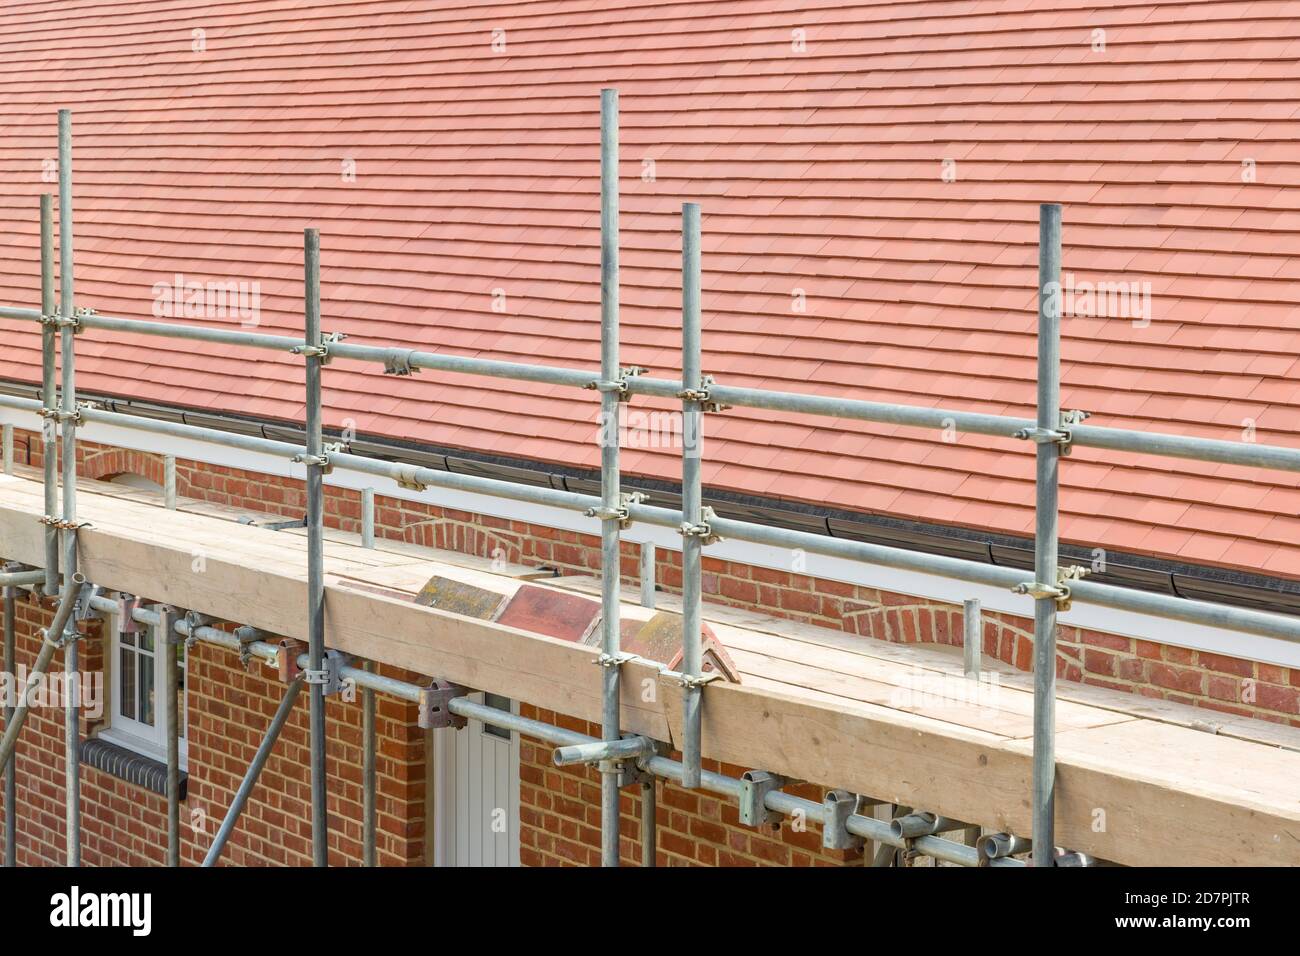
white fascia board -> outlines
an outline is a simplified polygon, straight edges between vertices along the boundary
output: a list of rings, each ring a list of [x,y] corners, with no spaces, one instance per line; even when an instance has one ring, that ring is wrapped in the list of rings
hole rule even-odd
[[[1300,645],[1287,641],[1076,602],[1070,611],[1059,615],[1060,624],[1287,667],[1300,667]],[[985,610],[1032,619],[1032,606],[1028,598],[1002,589],[953,580],[937,575],[870,565],[834,557],[806,553],[800,556],[799,573],[955,605],[967,599],[978,599]],[[599,521],[571,511],[473,493],[435,488],[420,492],[400,487],[395,481],[336,467],[326,483],[356,490],[372,487],[377,495],[432,504],[445,508],[597,536],[601,533]],[[102,423],[89,423],[78,429],[78,436],[102,444],[188,459],[252,472],[305,480],[305,467],[280,457]],[[786,571],[795,571],[793,551],[733,540],[709,546],[708,557]],[[667,550],[680,550],[680,536],[669,528],[634,524],[623,533],[623,539],[636,544],[648,542]],[[24,428],[39,429],[39,419],[33,414],[0,407],[0,422],[7,421]]]

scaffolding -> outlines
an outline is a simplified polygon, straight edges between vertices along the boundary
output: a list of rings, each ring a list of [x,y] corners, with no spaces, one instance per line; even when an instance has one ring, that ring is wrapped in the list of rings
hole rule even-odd
[[[77,618],[92,614],[154,628],[161,645],[197,640],[279,665],[287,690],[203,863],[215,865],[293,705],[305,685],[310,705],[312,855],[315,866],[327,866],[325,699],[346,679],[363,691],[363,852],[366,865],[375,865],[375,694],[420,704],[422,727],[450,726],[467,717],[553,744],[556,765],[589,764],[601,773],[601,865],[619,865],[619,796],[624,787],[641,787],[643,866],[655,863],[655,777],[736,800],[742,823],[756,826],[777,816],[799,814],[822,824],[824,847],[843,848],[875,840],[877,865],[890,865],[898,848],[964,866],[1023,866],[1028,851],[1034,866],[1087,865],[1089,858],[1054,846],[1057,613],[1074,601],[1290,641],[1300,640],[1300,618],[1134,590],[1083,579],[1088,569],[1058,563],[1058,474],[1061,458],[1076,446],[1300,472],[1300,449],[1084,425],[1087,413],[1060,409],[1061,206],[1040,206],[1037,353],[1037,410],[1033,419],[728,386],[703,373],[701,343],[701,209],[692,202],[682,206],[682,372],[680,380],[652,378],[644,369],[619,366],[618,93],[601,92],[601,357],[598,371],[459,357],[394,346],[354,345],[321,330],[320,235],[310,228],[304,234],[304,333],[302,338],[103,316],[74,304],[71,113],[58,113],[59,295],[55,297],[53,197],[40,196],[41,308],[0,307],[0,318],[40,323],[43,373],[39,400],[0,395],[0,407],[41,417],[44,464],[45,567],[4,569],[4,667],[13,671],[15,595],[24,588],[58,605],[26,687],[34,687],[61,650],[69,687],[77,681]],[[735,778],[702,769],[702,715],[711,676],[701,669],[702,550],[722,537],[1008,589],[1031,599],[1034,607],[1032,834],[984,833],[961,822],[904,807],[893,820],[876,819],[867,796],[831,789],[820,803],[785,793],[781,776],[757,769]],[[601,735],[599,740],[470,700],[457,688],[435,681],[432,689],[382,676],[370,665],[355,667],[325,646],[324,483],[334,466],[393,480],[408,488],[465,491],[578,512],[601,522]],[[308,642],[305,653],[269,641],[251,626],[225,632],[199,612],[100,594],[77,569],[76,428],[83,423],[101,423],[287,458],[305,466],[307,499]],[[1032,581],[1020,570],[724,518],[702,504],[701,467],[704,420],[733,406],[1032,441],[1036,454],[1035,557]],[[333,357],[378,364],[399,376],[423,369],[596,390],[600,397],[601,488],[598,496],[434,470],[352,454],[343,443],[326,444],[322,420],[322,370]],[[75,337],[84,329],[143,334],[298,355],[305,364],[306,429],[304,445],[113,412],[76,400]],[[683,689],[681,760],[665,757],[662,742],[620,731],[621,667],[636,658],[620,650],[621,531],[632,521],[673,529],[682,535],[683,663],[671,676]],[[683,415],[681,511],[659,508],[620,488],[618,420],[620,406],[637,396],[679,401]],[[165,693],[172,697],[167,733],[168,866],[180,865],[179,768],[175,655],[169,655]],[[74,702],[66,709],[67,860],[80,863],[78,717]],[[7,708],[0,758],[6,789],[6,865],[14,865],[14,751],[29,708],[24,692],[15,708]],[[979,676],[979,603],[966,601],[965,673]],[[362,495],[362,542],[374,547],[374,493]],[[653,604],[653,545],[642,550],[642,601]],[[166,506],[175,508],[175,457],[167,456]],[[13,428],[4,426],[4,464],[11,474]],[[966,829],[961,842],[941,834]],[[55,470],[62,442],[62,476]]]

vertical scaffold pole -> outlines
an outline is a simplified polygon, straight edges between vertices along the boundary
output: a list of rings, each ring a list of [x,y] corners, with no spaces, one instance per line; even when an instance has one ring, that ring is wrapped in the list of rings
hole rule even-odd
[[[682,559],[683,643],[682,673],[686,679],[683,691],[683,788],[699,788],[701,778],[701,687],[699,683],[702,665],[701,636],[702,569],[701,556],[704,538],[697,533],[703,522],[701,476],[703,408],[697,396],[703,385],[701,347],[701,225],[699,204],[687,203],[682,206],[682,315],[683,336],[682,373],[682,505],[683,537]]]
[[[641,784],[641,840],[642,866],[652,868],[657,865],[657,782],[653,775],[646,775]]]
[[[1035,579],[1039,586],[1035,604],[1032,844],[1034,866],[1052,866],[1054,861],[1054,753],[1056,669],[1056,598],[1058,547],[1058,473],[1060,445],[1053,441],[1039,441],[1036,446],[1036,492]],[[1043,203],[1040,212],[1037,429],[1057,432],[1060,428],[1060,328],[1061,206]]]
[[[58,160],[60,264],[60,298],[62,381],[60,416],[62,436],[64,586],[71,589],[71,576],[77,571],[76,440],[77,410],[75,380],[75,326],[72,179],[71,111],[64,109],[58,113]],[[79,699],[80,694],[78,641],[71,630],[64,648],[66,865],[77,868],[80,864]]]
[[[648,541],[641,544],[639,558],[640,602],[643,607],[653,609],[656,605],[656,567],[657,549],[654,543]]]
[[[374,689],[367,687],[362,692],[363,777],[363,866],[372,867],[377,866],[376,829],[376,698]],[[376,670],[374,662],[366,662],[365,669],[372,673]]]
[[[16,654],[16,587],[6,585],[3,589],[4,610],[3,633],[4,670],[7,687],[16,687],[16,667],[14,658]],[[4,866],[8,868],[16,867],[16,772],[4,774],[5,840]],[[4,706],[5,728],[9,726],[14,717],[13,693],[6,693]]]
[[[57,442],[58,434],[56,328],[53,322],[57,311],[55,283],[54,250],[53,197],[44,193],[40,198],[40,227],[42,379],[42,439],[43,477],[46,525],[45,536],[45,574],[44,593],[51,600],[58,594],[59,554],[58,530],[54,523],[58,512],[58,459]]]
[[[370,549],[375,548],[375,494],[374,489],[369,487],[362,490],[361,499],[361,531],[363,547]]]
[[[318,230],[306,229],[304,238],[305,266],[306,465],[308,552],[308,618],[310,699],[310,763],[313,865],[320,867],[328,866],[328,835],[326,761],[325,686],[320,677],[324,662],[323,493],[323,465],[320,296],[320,247]]]
[[[155,653],[164,657],[164,682],[163,693],[167,708],[166,725],[166,751],[167,843],[166,866],[180,867],[180,755],[179,750],[182,704],[180,690],[178,658],[184,643],[175,632],[176,610],[169,606],[160,606],[156,608],[159,620],[155,628],[154,641]]]
[[[177,470],[177,464],[175,455],[164,455],[164,506],[169,510],[177,510],[177,490],[176,486]]]
[[[978,680],[981,675],[982,643],[982,612],[980,600],[970,599],[964,601],[963,612],[963,644],[964,676],[970,679]]]
[[[602,617],[601,630],[603,695],[602,736],[607,742],[620,739],[620,587],[621,583],[619,437],[619,315],[618,90],[604,89],[601,93],[601,426],[599,430],[601,446],[602,550]],[[619,768],[616,760],[601,763],[601,858],[603,867],[618,867],[620,856],[620,803]]]
[[[14,426],[10,423],[4,423],[0,428],[2,432],[3,456],[3,474],[12,476],[14,472]]]

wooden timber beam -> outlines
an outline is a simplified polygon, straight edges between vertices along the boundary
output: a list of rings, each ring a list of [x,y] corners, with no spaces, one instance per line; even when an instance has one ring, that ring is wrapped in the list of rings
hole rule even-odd
[[[1146,865],[1300,865],[1300,753],[1113,712],[1110,720],[1058,734],[1057,838],[1067,846],[1116,862]],[[1030,743],[871,703],[835,703],[717,682],[705,692],[704,756],[836,787],[1020,834],[1030,831]],[[80,566],[89,579],[106,588],[125,591],[290,637],[302,637],[306,620],[305,550],[300,537],[87,492],[79,502],[79,513],[92,524],[80,531]],[[400,564],[437,573],[439,563],[332,542],[327,549],[326,644],[351,654],[520,699],[551,711],[589,720],[600,718],[600,675],[589,648],[416,605],[365,587],[366,576]],[[680,687],[648,665],[629,665],[622,719],[626,729],[671,742],[679,740]],[[24,478],[0,480],[0,556],[38,567],[43,560],[40,485]]]

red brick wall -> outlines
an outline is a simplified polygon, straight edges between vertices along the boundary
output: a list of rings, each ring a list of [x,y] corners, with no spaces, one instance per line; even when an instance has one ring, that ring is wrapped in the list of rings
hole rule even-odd
[[[184,864],[200,864],[285,690],[270,669],[254,662],[246,672],[234,654],[201,642],[190,650],[188,678],[188,799],[182,807],[182,857]],[[221,860],[240,865],[311,865],[307,695],[302,693]],[[380,865],[416,865],[424,861],[425,779],[424,734],[417,728],[414,705],[379,696],[376,709],[377,848]],[[30,712],[17,748],[18,865],[63,865],[66,861],[64,742],[63,709],[38,706]],[[166,857],[166,799],[106,773],[82,767],[83,865],[162,865]],[[361,705],[359,695],[353,703],[334,696],[327,701],[330,846],[331,866],[361,863]],[[24,600],[18,606],[16,665],[31,669],[40,647],[39,629],[49,624],[53,611]],[[81,671],[103,673],[103,642],[97,629],[81,642]],[[384,667],[381,674],[411,681],[417,676]],[[54,668],[62,671],[62,654],[55,656]],[[83,732],[93,729],[83,713]]]
[[[1064,679],[1300,726],[1300,671],[1064,626],[1060,633],[1058,674]],[[961,644],[961,607],[798,574],[705,558],[706,599],[881,640],[903,643]],[[191,804],[199,801],[219,818],[269,718],[280,688],[239,672],[225,653],[209,649],[200,654],[192,692]],[[447,509],[428,503],[381,498],[376,501],[376,536],[584,575],[599,571],[599,540],[592,536]],[[758,834],[737,824],[734,807],[707,795],[685,792],[660,781],[660,863],[842,864],[846,859],[821,852],[819,832]],[[550,765],[549,748],[523,741],[522,854],[525,864],[591,863],[598,853],[598,776],[584,767],[560,771]],[[410,707],[380,698],[385,743],[381,745],[381,850],[385,863],[420,860],[423,828],[423,750]],[[306,755],[273,760],[256,805],[249,808],[245,835],[229,851],[231,862],[306,862]],[[178,465],[178,494],[257,512],[299,517],[306,505],[301,482],[182,461]],[[351,863],[359,854],[359,706],[332,703],[331,775],[341,782],[330,807],[340,818],[331,853]],[[37,767],[29,755],[22,771],[39,809],[23,830],[41,848],[32,858],[52,862],[61,854],[61,717],[42,730],[52,761]],[[87,833],[87,842],[125,844],[140,862],[160,860],[152,835],[160,822],[157,801],[100,795],[95,780],[83,783],[88,818],[101,811],[91,803],[108,803],[104,835]],[[1027,671],[1032,657],[1032,621],[1021,616],[987,613],[983,634],[985,655]],[[162,457],[82,444],[81,474],[99,479],[130,471],[162,483]],[[345,530],[360,531],[360,493],[327,487],[327,523]],[[624,858],[635,862],[639,796],[624,794]],[[657,581],[667,590],[681,589],[680,554],[660,550]],[[283,747],[305,748],[305,712],[286,728]],[[623,572],[628,583],[636,581],[637,553],[630,544],[624,549]],[[104,849],[101,856],[120,863],[137,859]],[[808,787],[808,796],[819,799],[821,788]],[[197,859],[198,847],[188,847],[187,859]]]
[[[820,824],[797,826],[791,818],[784,818],[779,827],[758,829],[740,824],[737,804],[707,792],[687,790],[661,779],[656,781],[657,866],[829,866],[862,865],[862,851],[823,850]],[[600,866],[600,773],[585,766],[555,767],[552,761],[553,746],[524,737],[520,747],[521,864],[528,866]],[[624,789],[621,797],[620,856],[623,865],[636,866],[641,863],[640,823],[643,807],[639,786]],[[520,714],[599,738],[600,726],[529,706],[521,706]],[[785,787],[788,792],[820,803],[827,788],[807,783]],[[737,777],[747,769],[704,759],[704,770]]]

